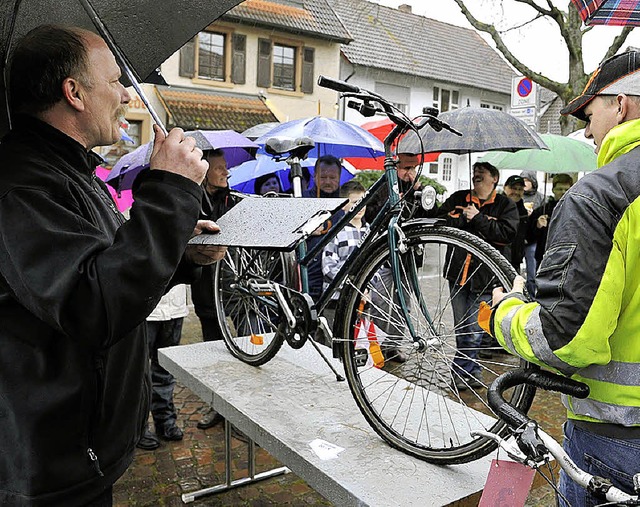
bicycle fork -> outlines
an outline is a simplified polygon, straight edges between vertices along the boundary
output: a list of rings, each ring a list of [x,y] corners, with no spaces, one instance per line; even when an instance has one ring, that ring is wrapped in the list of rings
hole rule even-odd
[[[398,224],[398,217],[393,215],[388,226],[388,239],[393,280],[397,291],[399,305],[410,335],[414,342],[414,347],[419,353],[430,349],[439,347],[442,343],[421,292],[415,259],[410,262],[402,269],[401,257],[409,252],[410,247],[402,229]],[[411,318],[409,307],[402,279],[403,271],[407,275],[410,290],[416,297],[422,315],[426,321],[431,337],[421,336],[417,331]],[[415,247],[421,249],[416,251],[418,258],[423,255],[422,247]]]

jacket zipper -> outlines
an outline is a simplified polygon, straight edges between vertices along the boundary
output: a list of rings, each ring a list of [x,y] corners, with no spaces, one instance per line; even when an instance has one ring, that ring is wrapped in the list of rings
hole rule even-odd
[[[97,182],[98,178],[94,172],[91,176],[91,184],[94,189],[98,194],[102,200],[106,203],[117,218],[118,225],[121,225],[125,222],[121,213],[117,208],[115,204],[111,198],[111,196],[105,195],[104,191],[101,186]]]
[[[91,413],[88,431],[88,441],[87,454],[96,473],[100,476],[104,476],[100,466],[98,458],[91,446],[93,441],[92,435],[95,422],[99,418],[102,411],[104,380],[104,367],[102,358],[99,354],[95,359],[94,363],[95,367],[95,396],[94,405]]]
[[[90,446],[87,450],[87,453],[97,474],[102,477],[104,476],[103,472],[102,472],[100,467],[98,458]]]

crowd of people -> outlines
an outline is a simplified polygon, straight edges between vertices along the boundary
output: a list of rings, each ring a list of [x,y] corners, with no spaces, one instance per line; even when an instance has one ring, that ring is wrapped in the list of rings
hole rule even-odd
[[[157,361],[158,348],[179,343],[188,285],[205,341],[222,339],[213,298],[213,263],[225,257],[224,247],[186,244],[196,234],[219,231],[215,221],[236,203],[229,189],[224,151],[202,152],[179,127],[166,134],[156,127],[149,171],[142,172],[135,185],[135,208],[126,222],[93,172],[99,161],[91,149],[118,141],[121,121],[131,97],[120,81],[120,67],[102,38],[82,29],[41,25],[16,43],[8,72],[13,128],[0,142],[0,337],[0,442],[0,504],[5,505],[112,505],[112,486],[131,463],[135,447],[154,449],[163,441],[183,438],[172,399],[175,380]],[[574,460],[585,468],[595,461],[608,467],[615,485],[632,492],[631,478],[640,459],[637,312],[638,263],[635,219],[640,186],[637,168],[640,53],[628,52],[605,61],[582,93],[562,111],[587,121],[586,136],[595,139],[600,170],[575,184],[570,175],[555,174],[549,198],[540,193],[535,174],[527,172],[505,179],[503,194],[497,191],[501,174],[492,164],[474,164],[472,188],[455,192],[434,212],[411,208],[416,214],[441,216],[450,224],[478,235],[501,251],[518,270],[524,259],[528,296],[523,293],[523,279],[506,298],[500,288],[488,294],[479,277],[467,285],[451,277],[454,319],[471,330],[457,346],[476,349],[486,331],[494,332],[499,344],[512,353],[578,378],[593,387],[587,400],[569,399],[565,446]],[[310,293],[316,300],[366,229],[375,204],[358,214],[309,267]],[[317,161],[306,197],[345,197],[353,204],[365,191],[353,181],[340,187],[341,161],[328,154]],[[454,358],[459,390],[481,385],[476,358],[471,354]],[[398,154],[399,191],[409,195],[420,185],[415,179],[417,154]],[[492,303],[493,325],[483,329],[468,306],[479,298]],[[583,506],[591,492],[580,491],[563,475],[561,486],[565,497]],[[281,181],[268,174],[255,184],[255,193],[281,192]],[[210,409],[197,425],[204,430],[222,421],[221,415]],[[398,351],[390,351],[388,361],[407,361]],[[332,228],[335,218],[316,231],[317,238]],[[469,261],[453,257],[452,265]]]

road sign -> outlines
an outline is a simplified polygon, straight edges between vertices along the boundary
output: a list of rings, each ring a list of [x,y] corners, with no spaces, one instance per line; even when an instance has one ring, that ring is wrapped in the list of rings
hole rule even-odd
[[[521,108],[511,108],[510,113],[513,116],[519,119],[529,126],[536,127],[536,107],[525,107]]]
[[[537,96],[537,86],[529,77],[517,76],[512,79],[511,106],[513,108],[519,107],[519,108],[532,106],[536,106]]]

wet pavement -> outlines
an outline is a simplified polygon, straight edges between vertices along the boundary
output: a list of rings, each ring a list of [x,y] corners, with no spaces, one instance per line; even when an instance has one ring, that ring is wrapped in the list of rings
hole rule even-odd
[[[181,499],[181,494],[224,483],[225,479],[224,446],[224,430],[222,424],[207,430],[199,430],[196,425],[206,408],[204,403],[187,388],[178,384],[174,397],[178,413],[178,424],[183,428],[185,435],[181,442],[163,442],[157,450],[151,451],[138,450],[133,464],[114,487],[114,503],[117,507],[134,506],[185,506]],[[332,505],[295,474],[291,473],[197,500],[189,505],[198,506],[309,506]],[[540,423],[542,428],[556,438],[561,438],[561,425],[565,418],[565,411],[557,394],[539,393],[529,414]],[[247,445],[238,440],[232,439],[232,479],[246,477],[248,473]],[[527,503],[528,507],[545,507],[555,505],[555,499],[550,486],[540,486],[533,490]],[[202,340],[199,323],[192,311],[185,321],[182,338],[182,344],[196,343]],[[256,447],[256,474],[283,465],[265,451]]]

